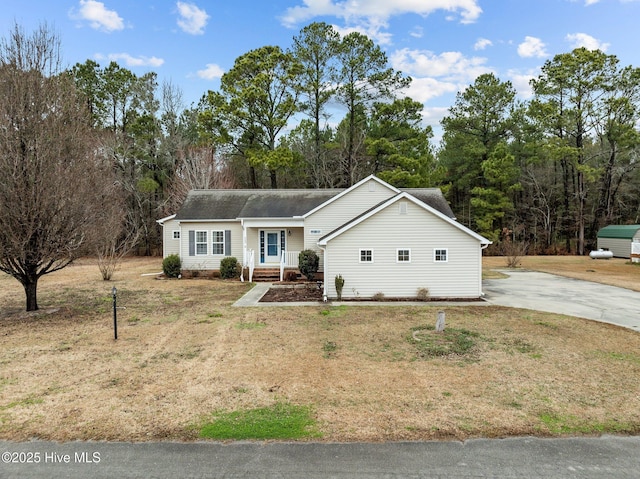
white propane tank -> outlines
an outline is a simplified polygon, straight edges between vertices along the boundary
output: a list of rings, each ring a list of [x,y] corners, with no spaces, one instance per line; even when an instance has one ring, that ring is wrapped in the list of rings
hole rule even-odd
[[[608,250],[599,249],[597,250],[591,251],[589,255],[592,259],[609,259],[613,257],[613,252]]]

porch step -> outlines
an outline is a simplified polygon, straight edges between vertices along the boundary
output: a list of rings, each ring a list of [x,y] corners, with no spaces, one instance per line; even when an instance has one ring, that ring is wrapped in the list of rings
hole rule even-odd
[[[280,270],[275,268],[255,268],[253,274],[253,282],[276,282],[280,280]]]
[[[253,275],[253,282],[276,282],[280,281],[280,272],[279,268],[255,268]],[[287,274],[289,271],[293,271],[296,273],[298,280],[302,277],[297,269],[285,269],[284,274],[286,279]]]

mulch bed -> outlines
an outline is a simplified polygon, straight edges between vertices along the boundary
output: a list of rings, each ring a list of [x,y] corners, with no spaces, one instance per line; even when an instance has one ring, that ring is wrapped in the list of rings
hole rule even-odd
[[[304,284],[300,284],[282,285],[270,288],[260,300],[259,302],[319,302],[323,300],[322,293],[322,289],[319,289],[315,283]],[[471,299],[467,298],[434,298],[429,299],[427,302],[441,302],[445,301],[454,302],[481,302],[484,300],[480,298]],[[399,302],[416,301],[416,298],[400,298],[386,297],[379,302]],[[371,301],[371,298],[343,298],[343,301],[357,302],[360,301]]]
[[[316,284],[310,284],[306,287],[286,287],[270,288],[260,300],[260,302],[294,302],[317,301],[322,301],[323,290],[318,288]]]

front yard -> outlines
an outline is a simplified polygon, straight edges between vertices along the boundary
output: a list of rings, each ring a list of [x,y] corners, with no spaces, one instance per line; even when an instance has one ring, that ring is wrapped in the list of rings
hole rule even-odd
[[[22,288],[14,279],[0,275],[0,438],[18,440],[36,438],[60,440],[196,440],[213,413],[225,415],[283,404],[304,408],[315,421],[313,440],[358,441],[453,439],[518,435],[640,433],[640,334],[609,325],[557,315],[504,308],[480,306],[444,308],[451,337],[433,336],[438,304],[419,306],[332,306],[252,308],[235,308],[231,305],[250,285],[220,280],[160,280],[140,274],[160,271],[160,259],[129,259],[111,282],[102,282],[96,265],[87,260],[42,279],[39,289],[40,313],[25,314]],[[119,340],[113,341],[111,287],[118,287]],[[448,350],[462,340],[464,348]]]

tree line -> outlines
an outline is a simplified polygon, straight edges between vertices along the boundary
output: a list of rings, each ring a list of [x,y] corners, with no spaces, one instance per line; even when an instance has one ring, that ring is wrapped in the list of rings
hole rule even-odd
[[[404,95],[412,79],[390,67],[385,52],[365,35],[355,32],[342,36],[326,23],[311,23],[294,36],[290,47],[264,46],[241,55],[221,78],[219,90],[206,92],[198,103],[185,107],[180,89],[170,82],[160,85],[154,71],[140,76],[112,61],[104,67],[91,59],[62,71],[58,37],[44,26],[29,36],[18,25],[0,45],[0,116],[2,120],[0,148],[0,269],[33,286],[39,276],[63,266],[90,247],[102,259],[103,275],[107,280],[121,255],[131,251],[147,255],[159,252],[161,240],[156,219],[176,211],[190,188],[345,188],[372,173],[397,187],[441,187],[460,221],[500,245],[527,244],[530,253],[584,253],[594,245],[596,231],[605,224],[640,222],[640,176],[637,159],[639,141],[640,69],[621,66],[616,56],[582,48],[550,58],[532,83],[533,97],[527,101],[518,100],[513,84],[486,73],[458,94],[442,123],[443,139],[434,146],[432,129],[422,123],[422,104]]]

